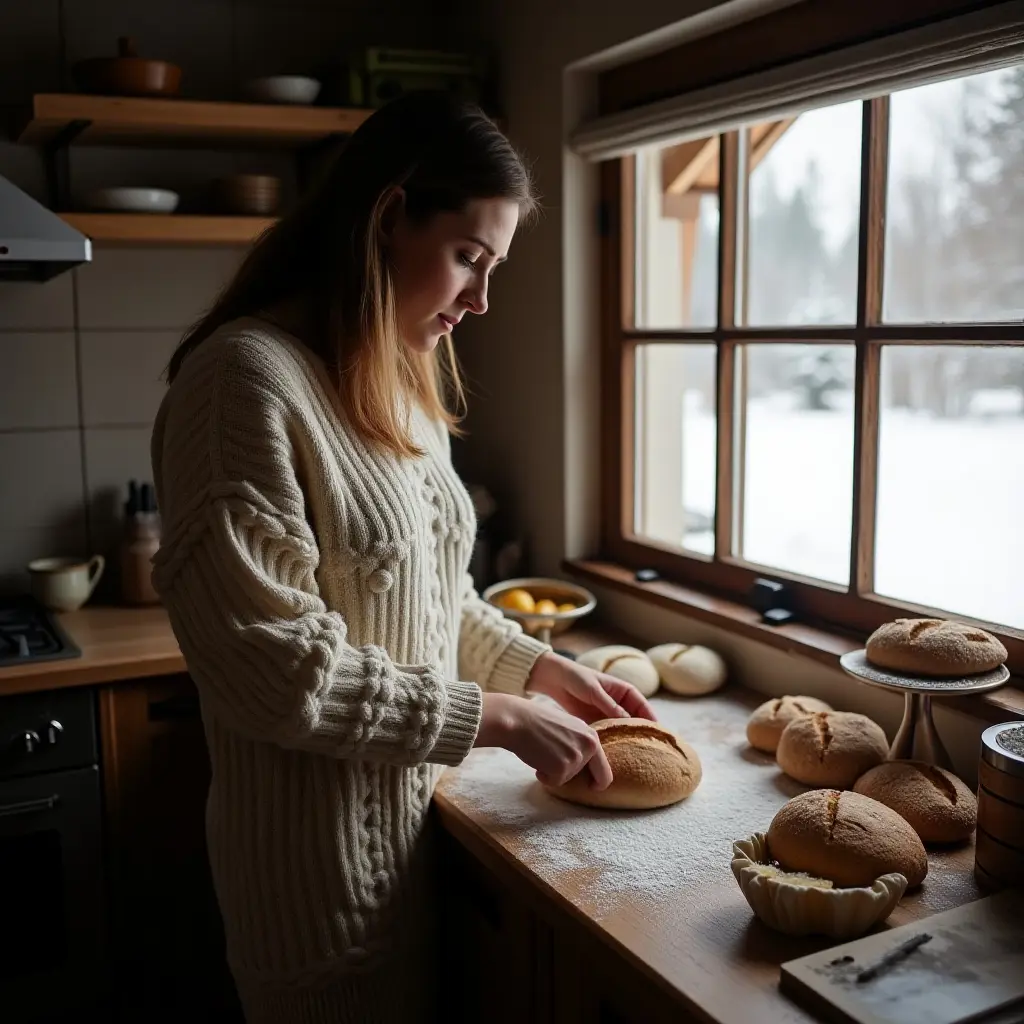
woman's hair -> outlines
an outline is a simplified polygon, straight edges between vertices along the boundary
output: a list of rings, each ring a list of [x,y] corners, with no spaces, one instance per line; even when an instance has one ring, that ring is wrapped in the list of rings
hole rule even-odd
[[[409,435],[408,409],[410,400],[419,402],[428,414],[455,430],[459,417],[447,408],[444,395],[446,381],[459,407],[465,398],[450,337],[444,338],[445,368],[434,353],[415,353],[399,337],[394,286],[381,234],[381,216],[394,187],[403,188],[405,215],[422,224],[439,212],[461,212],[470,200],[500,198],[518,203],[521,218],[529,218],[538,206],[529,173],[507,138],[478,107],[441,92],[418,92],[405,95],[375,112],[352,134],[315,189],[256,243],[231,281],[207,313],[188,331],[171,358],[167,374],[172,382],[189,354],[222,325],[299,297],[306,300],[309,322],[301,340],[324,361],[338,385],[342,408],[355,430],[366,440],[404,457],[422,454]]]

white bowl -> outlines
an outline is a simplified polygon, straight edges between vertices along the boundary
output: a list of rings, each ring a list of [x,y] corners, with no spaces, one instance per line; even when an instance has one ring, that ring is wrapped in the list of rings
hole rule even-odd
[[[123,212],[170,213],[175,210],[179,202],[179,195],[172,191],[162,189],[135,187],[114,187],[95,190],[88,195],[89,205],[94,209]]]
[[[309,105],[315,101],[321,89],[321,84],[318,80],[308,77],[292,75],[278,75],[251,80],[247,83],[246,91],[250,98],[258,102]]]
[[[758,872],[753,865],[770,863],[765,833],[756,833],[747,839],[734,842],[731,869],[747,902],[758,918],[772,929],[794,936],[824,935],[837,940],[848,940],[859,937],[890,915],[907,888],[907,877],[898,873],[883,874],[869,887],[820,889],[788,884],[784,878],[768,877]]]

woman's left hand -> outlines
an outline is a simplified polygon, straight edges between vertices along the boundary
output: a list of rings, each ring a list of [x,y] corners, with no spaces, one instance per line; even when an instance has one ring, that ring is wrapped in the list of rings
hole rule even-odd
[[[554,653],[546,653],[537,660],[527,682],[527,692],[542,693],[558,702],[565,710],[588,723],[602,719],[621,717],[643,718],[654,721],[656,717],[649,704],[636,688],[629,683],[585,667]]]

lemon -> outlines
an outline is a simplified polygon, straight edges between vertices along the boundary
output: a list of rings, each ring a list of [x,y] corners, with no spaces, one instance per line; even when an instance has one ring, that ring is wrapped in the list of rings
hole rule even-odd
[[[547,599],[542,599],[536,603],[534,610],[536,614],[551,615],[556,614],[558,610],[557,606],[554,601]]]
[[[519,588],[515,588],[500,596],[499,601],[501,606],[510,610],[525,613],[533,613],[535,610],[535,603],[531,594],[526,590]]]
[[[568,602],[558,605],[557,610],[559,613],[563,613],[575,611],[578,606],[570,602]]]

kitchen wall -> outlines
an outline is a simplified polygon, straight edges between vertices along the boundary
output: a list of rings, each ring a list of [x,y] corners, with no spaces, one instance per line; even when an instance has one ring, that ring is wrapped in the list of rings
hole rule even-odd
[[[98,246],[92,264],[43,284],[0,283],[0,589],[24,587],[23,567],[30,558],[56,554],[109,554],[117,548],[119,510],[130,478],[151,479],[148,445],[152,421],[162,394],[161,372],[181,332],[203,311],[236,266],[243,250],[229,247],[137,248]],[[438,43],[437,5],[406,0],[102,0],[35,0],[0,3],[0,123],[33,93],[71,89],[68,67],[79,58],[115,53],[118,35],[133,36],[141,55],[170,59],[183,67],[182,95],[194,99],[239,99],[241,82],[260,75],[288,72],[321,74],[351,46],[370,43],[431,46]],[[182,194],[182,210],[202,210],[213,178],[237,170],[282,174],[289,192],[295,188],[291,157],[276,153],[122,149],[106,147],[73,149],[70,176],[76,206],[91,187],[140,184],[174,188]],[[41,201],[47,202],[45,166],[41,152],[0,138],[0,173]]]
[[[458,351],[475,390],[467,423],[469,437],[455,447],[464,473],[488,486],[515,514],[530,547],[533,572],[562,575],[561,559],[593,553],[597,545],[599,460],[598,295],[595,172],[572,155],[564,144],[569,130],[593,104],[584,65],[617,60],[613,48],[646,47],[665,38],[713,30],[722,20],[739,20],[780,4],[771,0],[743,0],[716,4],[710,0],[633,0],[629,3],[521,0],[515,6],[458,0],[456,24],[467,40],[493,40],[503,68],[509,133],[531,162],[546,208],[540,224],[514,240],[511,260],[494,275],[488,315],[459,327]],[[896,696],[854,683],[839,671],[602,588],[595,588],[602,618],[641,641],[706,643],[724,653],[736,679],[767,694],[808,693],[875,717],[893,735],[899,723],[902,701]],[[973,782],[982,722],[942,707],[935,718],[960,774]]]

